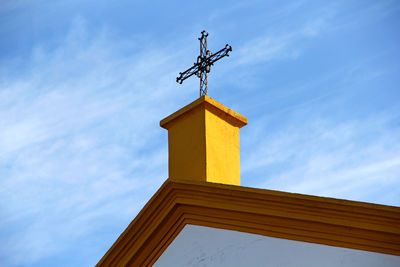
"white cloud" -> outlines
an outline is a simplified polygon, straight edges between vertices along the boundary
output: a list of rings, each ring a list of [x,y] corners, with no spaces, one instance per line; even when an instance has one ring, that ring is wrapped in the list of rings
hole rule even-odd
[[[296,29],[280,33],[275,33],[273,34],[269,33],[248,41],[237,49],[237,54],[234,59],[233,66],[248,64],[255,64],[273,60],[294,59],[299,56],[301,49],[298,43],[306,38],[316,37],[320,33],[324,23],[322,18],[318,18],[314,23],[307,23],[300,29]]]
[[[176,62],[177,52],[160,49],[140,49],[131,54],[123,52],[127,44],[122,40],[111,38],[105,30],[89,35],[83,20],[77,19],[61,46],[53,48],[43,46],[35,48],[31,58],[25,62],[25,70],[11,76],[7,72],[0,91],[0,209],[1,213],[0,228],[5,229],[0,255],[7,255],[8,265],[31,264],[52,254],[66,249],[111,221],[118,221],[121,227],[131,220],[154,191],[167,177],[167,152],[166,131],[158,127],[159,120],[171,112],[171,107],[188,96],[188,92],[170,93],[181,89],[175,86]],[[124,210],[117,210],[122,205]]]
[[[257,134],[253,136],[249,136],[243,141],[247,147],[242,166],[243,178],[252,173],[264,173],[265,181],[251,186],[294,192],[394,205],[399,205],[400,198],[392,195],[400,195],[399,187],[400,159],[398,153],[400,149],[399,128],[392,125],[399,117],[395,114],[382,113],[374,116],[365,118],[355,121],[334,122],[327,118],[323,119],[314,115],[303,121],[292,120],[292,126],[286,126],[262,137]],[[269,125],[267,121],[257,121],[254,125]],[[394,192],[389,198],[381,192]],[[266,133],[265,129],[259,129],[258,133]],[[260,142],[254,143],[250,140],[264,140]],[[286,166],[278,169],[277,166]]]

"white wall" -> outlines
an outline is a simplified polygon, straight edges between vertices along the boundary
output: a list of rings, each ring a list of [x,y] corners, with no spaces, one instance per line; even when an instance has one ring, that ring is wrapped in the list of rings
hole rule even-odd
[[[339,267],[366,267],[370,266],[385,267],[400,267],[400,257],[382,254],[315,244],[288,240],[232,231],[192,225],[187,225],[156,262],[154,266],[171,266],[175,267],[184,266],[225,266],[230,267],[243,266],[247,267],[252,266],[268,266],[285,267],[289,266],[298,267]]]

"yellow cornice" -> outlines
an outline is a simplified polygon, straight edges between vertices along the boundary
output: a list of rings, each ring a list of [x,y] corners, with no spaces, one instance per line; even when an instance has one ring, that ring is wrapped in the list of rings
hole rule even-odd
[[[191,224],[240,231],[268,236],[315,243],[396,255],[400,255],[400,208],[396,207],[352,201],[312,196],[260,189],[193,181],[175,181],[167,180],[126,229],[99,262],[97,266],[149,266],[153,264],[183,228],[187,224]]]
[[[225,118],[226,118],[232,122],[232,124],[240,128],[247,124],[248,122],[247,118],[236,112],[228,108],[222,104],[206,95],[201,96],[201,97],[189,104],[172,114],[160,121],[160,126],[163,128],[168,129],[168,124],[186,113],[191,110],[192,110],[198,106],[203,105],[208,109],[216,113],[223,113]]]

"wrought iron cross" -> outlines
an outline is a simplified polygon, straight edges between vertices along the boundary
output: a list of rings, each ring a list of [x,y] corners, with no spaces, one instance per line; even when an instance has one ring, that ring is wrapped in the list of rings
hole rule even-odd
[[[179,72],[180,76],[175,80],[179,83],[182,84],[183,81],[188,78],[195,74],[200,78],[200,96],[207,95],[208,87],[207,77],[212,65],[217,61],[225,56],[229,56],[228,53],[232,51],[232,47],[228,44],[222,49],[217,52],[212,54],[207,48],[207,38],[208,34],[205,30],[201,32],[202,36],[199,38],[200,42],[200,56],[198,56],[197,60],[192,67],[183,72]]]

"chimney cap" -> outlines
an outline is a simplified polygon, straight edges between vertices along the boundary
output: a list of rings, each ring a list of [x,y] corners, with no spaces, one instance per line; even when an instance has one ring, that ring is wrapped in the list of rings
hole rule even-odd
[[[223,113],[225,117],[229,120],[231,124],[240,128],[248,124],[247,118],[232,110],[228,108],[222,104],[206,95],[204,95],[199,98],[193,102],[184,107],[160,121],[160,126],[163,128],[168,129],[168,124],[172,121],[176,119],[184,114],[189,111],[203,104],[206,108],[219,113]]]

